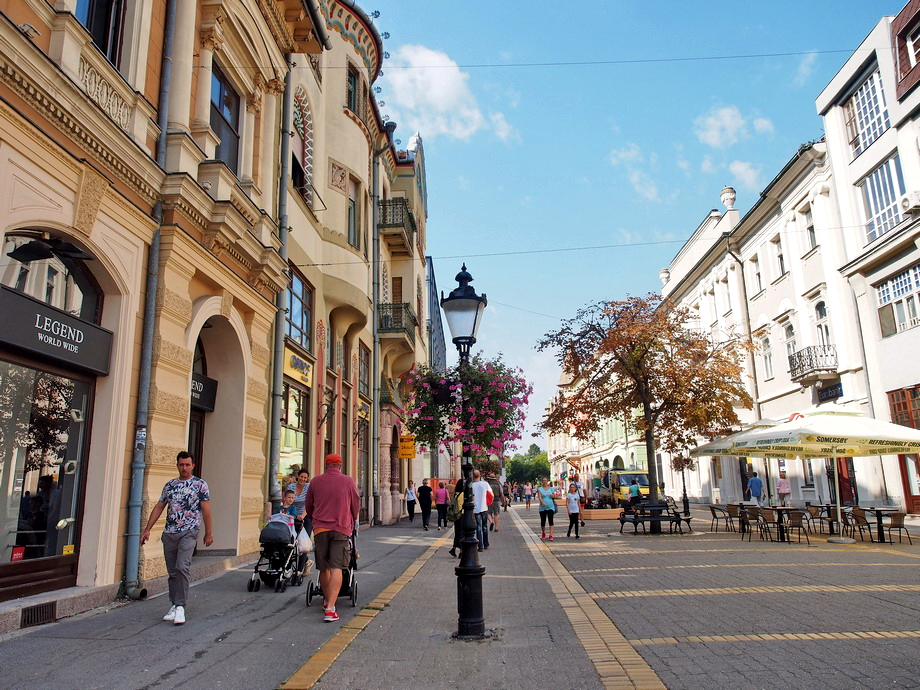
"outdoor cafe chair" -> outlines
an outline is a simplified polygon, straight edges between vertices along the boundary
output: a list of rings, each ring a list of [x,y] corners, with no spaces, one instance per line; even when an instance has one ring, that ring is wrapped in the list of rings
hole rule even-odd
[[[909,543],[912,545],[912,541],[909,533],[904,524],[906,513],[902,512],[896,512],[889,515],[890,520],[887,526],[888,535],[889,542],[891,542],[891,534],[892,530],[897,530],[899,535],[899,543],[902,543],[902,532],[908,536]]]
[[[753,524],[749,517],[747,510],[742,509],[738,511],[739,528],[742,542],[744,539],[746,533],[750,543],[753,531]]]
[[[729,524],[734,531],[735,525],[735,521],[740,521],[740,514],[741,512],[738,505],[734,504],[728,504],[725,508],[728,515],[729,520]]]
[[[709,506],[712,517],[710,529],[717,533],[720,520],[725,523],[725,531],[734,531],[730,521],[730,517],[726,509],[712,505]]]
[[[772,529],[777,528],[777,538],[779,538],[779,526],[776,514],[772,509],[765,508],[761,508],[759,512],[761,525],[762,525],[762,534],[765,531],[771,541],[773,541]]]
[[[789,534],[795,529],[798,533],[798,543],[801,543],[801,538],[804,531],[807,544],[810,545],[810,540],[808,534],[808,528],[806,520],[808,514],[800,511],[792,511],[787,514],[786,527]]]
[[[818,526],[818,532],[823,532],[823,526],[824,522],[822,518],[822,512],[820,508],[816,506],[808,505],[810,506],[806,506],[807,514],[806,519],[810,529],[813,533],[815,524]]]
[[[865,512],[860,509],[854,509],[851,516],[843,519],[849,520],[850,528],[853,537],[855,538],[855,533],[858,528],[861,540],[864,541],[863,530],[867,531],[870,537],[870,542],[875,542],[872,533],[872,526],[865,517]]]

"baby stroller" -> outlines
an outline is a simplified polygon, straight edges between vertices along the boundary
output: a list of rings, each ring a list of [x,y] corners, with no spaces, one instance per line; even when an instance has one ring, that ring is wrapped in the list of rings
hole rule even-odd
[[[350,597],[352,607],[356,606],[358,589],[355,574],[357,570],[357,561],[356,538],[358,527],[356,522],[355,528],[348,540],[348,567],[342,569],[342,585],[339,592],[339,597]],[[306,605],[311,607],[312,599],[316,596],[322,598],[323,594],[318,577],[315,582],[311,580],[307,583],[306,596]]]
[[[258,591],[263,583],[269,586],[274,586],[276,592],[284,592],[289,585],[298,586],[303,583],[303,576],[299,569],[300,555],[292,527],[285,521],[274,516],[261,531],[259,539],[261,548],[259,559],[255,565],[253,574],[247,583],[247,591]]]

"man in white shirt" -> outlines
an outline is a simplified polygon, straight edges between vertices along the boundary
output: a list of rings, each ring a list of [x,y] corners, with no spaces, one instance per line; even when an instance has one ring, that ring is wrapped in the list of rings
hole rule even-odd
[[[477,537],[479,545],[478,551],[482,551],[489,548],[488,509],[489,509],[487,495],[492,493],[489,483],[482,479],[481,474],[479,470],[474,470],[472,487],[474,503],[474,516],[476,523]]]

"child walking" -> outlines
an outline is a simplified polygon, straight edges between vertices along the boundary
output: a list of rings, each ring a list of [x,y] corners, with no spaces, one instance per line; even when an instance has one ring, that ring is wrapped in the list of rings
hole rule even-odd
[[[569,516],[569,524],[567,533],[567,537],[571,537],[573,526],[575,531],[575,538],[579,540],[580,498],[580,493],[576,484],[573,481],[569,486],[566,498],[567,511]]]

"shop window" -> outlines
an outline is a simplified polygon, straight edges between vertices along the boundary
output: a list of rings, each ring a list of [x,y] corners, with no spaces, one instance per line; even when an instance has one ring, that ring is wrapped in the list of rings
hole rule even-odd
[[[0,360],[0,487],[0,501],[4,515],[11,518],[11,529],[2,531],[2,562],[13,562],[38,559],[78,553],[78,539],[81,525],[80,500],[81,484],[85,475],[85,454],[83,445],[87,436],[89,405],[91,387],[89,383]]]
[[[211,128],[220,141],[215,151],[215,159],[223,161],[234,174],[238,173],[239,151],[239,129],[241,105],[240,97],[220,68],[215,63],[212,74],[210,124]]]
[[[920,430],[920,386],[887,392],[892,422],[901,425]]]
[[[340,447],[340,455],[343,461],[342,467],[342,471],[348,473],[348,461],[351,436],[348,430],[348,419],[347,406],[343,405],[341,417],[340,438],[341,438]]]
[[[82,251],[70,243],[55,239],[44,239],[31,235],[11,235],[5,236],[2,254],[5,261],[0,264],[0,283],[19,292],[90,323],[97,323],[101,311],[102,293],[81,259],[71,258],[67,255],[83,255]]]
[[[125,0],[77,0],[75,17],[86,27],[92,37],[93,42],[111,63],[117,68],[119,64],[121,50],[125,8]]]
[[[280,454],[280,472],[283,477],[294,475],[303,468],[309,468],[309,443],[308,443],[310,396],[309,390],[284,381],[282,391],[282,417],[281,421],[282,431]]]
[[[290,284],[288,288],[288,313],[286,319],[286,336],[307,351],[312,352],[312,343],[311,339],[313,307],[313,288],[297,273],[292,268]]]

